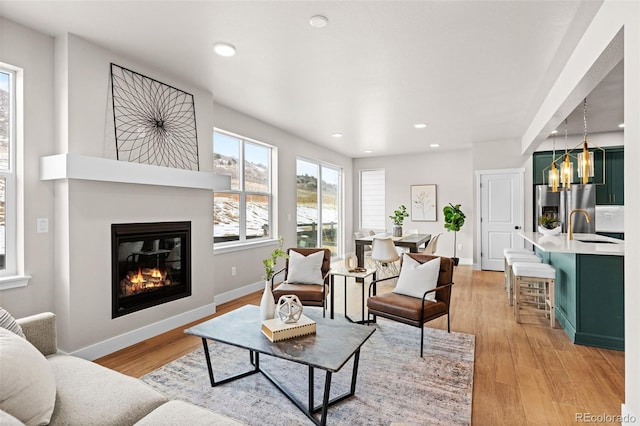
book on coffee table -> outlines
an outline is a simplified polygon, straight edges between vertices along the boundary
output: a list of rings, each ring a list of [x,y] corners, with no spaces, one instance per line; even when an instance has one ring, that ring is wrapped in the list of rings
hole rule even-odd
[[[316,322],[302,314],[300,318],[297,322],[288,324],[276,319],[262,320],[262,333],[273,342],[281,341],[287,339],[316,333]]]

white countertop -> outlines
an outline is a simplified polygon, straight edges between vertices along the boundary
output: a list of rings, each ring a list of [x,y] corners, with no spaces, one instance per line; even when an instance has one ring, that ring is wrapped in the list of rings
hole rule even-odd
[[[573,240],[568,240],[566,233],[560,234],[553,236],[546,236],[537,232],[520,232],[519,235],[532,244],[542,250],[549,252],[558,252],[582,254],[609,255],[620,256],[624,256],[624,241],[608,237],[595,234],[591,234],[573,233]],[[584,242],[579,240],[600,241],[602,242]]]

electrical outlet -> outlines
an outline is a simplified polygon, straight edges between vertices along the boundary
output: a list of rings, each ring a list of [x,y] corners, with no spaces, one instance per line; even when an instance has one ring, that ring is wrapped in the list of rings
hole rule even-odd
[[[37,222],[36,231],[38,233],[48,233],[49,231],[49,223],[48,218],[37,218]]]
[[[237,271],[235,266],[232,266],[231,270],[231,274],[232,276],[236,276]]]
[[[457,249],[459,250],[463,250],[463,245],[464,244],[460,243],[457,245]]]

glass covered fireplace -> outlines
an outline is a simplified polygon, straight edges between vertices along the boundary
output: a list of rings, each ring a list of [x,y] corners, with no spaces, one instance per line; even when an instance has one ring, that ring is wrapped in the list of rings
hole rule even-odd
[[[136,223],[132,224],[112,224],[112,319],[137,311],[191,295],[191,242],[190,238],[191,222]]]

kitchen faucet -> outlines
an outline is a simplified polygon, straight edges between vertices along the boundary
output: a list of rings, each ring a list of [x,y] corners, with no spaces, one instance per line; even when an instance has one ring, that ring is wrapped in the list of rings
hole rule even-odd
[[[573,240],[573,234],[572,217],[574,213],[579,212],[584,214],[586,219],[587,223],[590,223],[591,219],[587,211],[583,209],[574,209],[570,212],[569,216],[568,231],[568,240]]]

